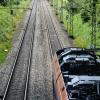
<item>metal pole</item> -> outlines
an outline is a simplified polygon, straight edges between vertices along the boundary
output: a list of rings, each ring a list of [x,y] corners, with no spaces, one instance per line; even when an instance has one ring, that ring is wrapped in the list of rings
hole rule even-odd
[[[63,22],[63,0],[62,1],[62,24]]]
[[[94,48],[95,50],[96,46],[96,1],[94,0],[92,0],[92,31],[91,40],[91,44],[92,48]]]
[[[57,0],[56,9],[56,15],[58,15],[58,0]]]
[[[13,13],[12,4],[11,0],[9,0],[9,6],[11,18],[12,29],[13,27],[13,15],[12,17]]]
[[[69,29],[68,24],[68,15],[66,15],[66,25],[67,31],[68,33],[68,27]],[[67,12],[66,11],[66,13],[67,13]]]
[[[71,0],[70,3],[70,28],[71,36],[73,39],[73,1]]]
[[[68,15],[67,8],[66,10],[66,15],[67,13],[66,18],[66,26],[67,30],[65,31],[69,32],[68,27],[69,29],[68,22],[69,16]],[[65,5],[67,5],[66,1],[65,0]]]
[[[57,5],[56,12],[57,10],[56,14],[58,15],[58,7],[59,3],[58,5],[58,0],[57,1]]]
[[[10,7],[12,19],[12,29],[14,25],[13,24],[13,8],[12,10],[13,6],[12,8],[12,2],[10,0]]]
[[[61,11],[60,18],[60,22],[63,23],[63,0],[61,0]]]
[[[72,13],[72,38],[73,36],[73,31],[74,27],[73,26],[73,10]]]
[[[71,27],[71,1],[70,4],[70,33],[72,28]]]

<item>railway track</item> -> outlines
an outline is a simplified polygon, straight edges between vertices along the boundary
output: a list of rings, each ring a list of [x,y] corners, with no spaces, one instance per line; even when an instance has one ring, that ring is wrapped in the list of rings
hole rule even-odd
[[[49,10],[47,5],[47,1],[45,0],[44,0],[41,5],[42,6],[41,9],[43,11],[41,11],[43,15],[42,14],[42,19],[44,19],[45,23],[46,27],[47,25],[46,29],[48,34],[47,33],[48,40],[50,51],[51,55],[50,53],[51,57],[51,59],[52,59],[56,51],[57,51],[63,48],[62,42],[60,40],[55,26],[53,22],[52,17]],[[57,100],[55,90],[54,85],[53,81],[54,82],[53,78],[52,77],[53,91],[53,100]]]
[[[15,61],[13,66],[12,69],[10,76],[8,80],[8,81],[5,92],[3,98],[3,100],[26,100],[27,96],[27,90],[29,78],[29,75],[31,63],[32,51],[34,38],[35,22],[36,10],[37,4],[37,0],[33,0],[32,3],[33,3],[31,12],[29,18],[26,29],[25,28],[25,33],[24,33],[21,41],[19,47],[18,52],[17,52]]]
[[[54,55],[57,50],[58,52],[58,50],[63,48],[62,42],[61,42],[57,33],[57,31],[54,24],[50,13],[48,9],[47,2],[48,1],[44,0],[42,4],[43,9],[45,13],[44,12],[45,16],[45,19],[44,17],[45,21],[45,24],[47,24],[47,28],[48,34],[47,33],[48,37],[49,44],[51,55],[52,58],[53,56]]]

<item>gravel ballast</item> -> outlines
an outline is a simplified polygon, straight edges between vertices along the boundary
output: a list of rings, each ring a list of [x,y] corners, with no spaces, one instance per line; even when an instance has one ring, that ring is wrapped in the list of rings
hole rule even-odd
[[[31,69],[30,74],[29,86],[28,91],[28,100],[53,100],[53,92],[52,88],[53,90],[52,83],[52,69],[50,57],[50,53],[48,43],[47,34],[46,27],[43,23],[43,21],[41,21],[40,16],[41,18],[40,13],[40,4],[42,3],[38,2],[37,12],[36,17],[36,25],[35,29],[34,42],[33,53],[32,57],[33,56]]]

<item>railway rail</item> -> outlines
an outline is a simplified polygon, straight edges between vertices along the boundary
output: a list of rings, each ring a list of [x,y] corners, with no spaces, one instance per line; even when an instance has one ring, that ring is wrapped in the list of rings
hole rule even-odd
[[[3,100],[26,100],[27,96],[27,90],[29,78],[29,75],[31,63],[31,59],[32,55],[31,57],[33,45],[34,36],[35,24],[36,9],[37,5],[37,0],[33,0],[32,3],[33,3],[32,6],[32,10],[31,10],[29,18],[27,24],[25,31],[25,33],[24,33],[19,46],[18,52],[17,52],[15,61],[13,66],[12,69],[10,76],[8,80],[8,81],[5,92],[3,98]]]

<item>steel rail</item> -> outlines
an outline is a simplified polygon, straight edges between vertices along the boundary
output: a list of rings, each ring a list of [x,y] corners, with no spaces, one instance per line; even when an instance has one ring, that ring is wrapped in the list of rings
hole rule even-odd
[[[31,46],[31,50],[29,56],[30,56],[29,59],[29,63],[27,75],[26,84],[25,88],[25,92],[24,95],[25,93],[24,100],[27,100],[27,98],[28,86],[30,73],[30,68],[32,60],[32,55],[33,47],[34,35],[34,34],[33,35],[33,37],[31,39],[31,44],[32,42]],[[34,33],[35,30],[36,17],[36,10],[35,12],[35,16],[33,28],[33,33]],[[36,7],[37,9],[37,4]]]

